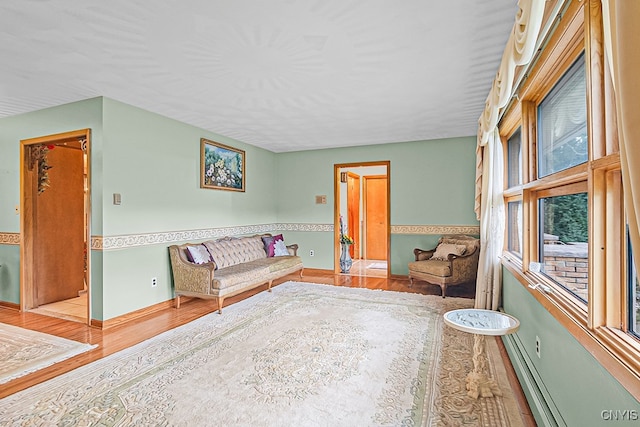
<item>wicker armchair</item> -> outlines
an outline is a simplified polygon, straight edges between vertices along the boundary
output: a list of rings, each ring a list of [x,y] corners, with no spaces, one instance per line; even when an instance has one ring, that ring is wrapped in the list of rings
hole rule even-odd
[[[415,279],[438,285],[442,288],[442,298],[446,296],[446,287],[476,281],[480,247],[480,239],[464,235],[446,235],[441,237],[436,248],[430,250],[414,249],[415,261],[409,263],[409,271],[410,287]]]

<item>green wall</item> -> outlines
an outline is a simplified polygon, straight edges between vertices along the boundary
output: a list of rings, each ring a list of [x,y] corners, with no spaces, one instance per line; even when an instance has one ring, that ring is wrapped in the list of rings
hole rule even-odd
[[[19,216],[15,214],[14,207],[20,204],[20,141],[26,139],[88,128],[92,129],[92,192],[99,197],[101,193],[101,159],[102,137],[102,101],[100,97],[87,100],[76,102],[33,112],[4,118],[0,118],[0,147],[2,151],[0,158],[0,218],[0,232],[19,232],[20,225]],[[96,208],[92,213],[93,233],[101,234],[102,211]]]
[[[88,128],[92,130],[92,148],[91,163],[92,177],[91,188],[94,199],[91,215],[91,234],[102,235],[102,211],[101,207],[102,187],[102,98],[95,98],[0,119],[0,148],[3,154],[0,159],[0,233],[20,233],[20,217],[15,214],[15,206],[20,205],[20,140]],[[19,245],[0,245],[0,300],[19,304]],[[100,291],[101,284],[97,282],[92,303],[93,311],[98,310],[102,303]],[[92,260],[102,256],[98,251],[92,251]]]
[[[0,301],[5,301],[17,304],[19,304],[20,299],[19,290],[19,282],[20,278],[19,273],[19,267],[20,247],[17,245],[0,245]]]
[[[0,213],[0,233],[16,233],[20,231],[19,218],[13,207],[20,204],[20,140],[85,128],[92,129],[91,162],[91,234],[98,237],[125,236],[145,240],[144,246],[93,250],[91,256],[92,319],[105,320],[170,299],[172,294],[167,246],[176,240],[151,245],[144,235],[190,230],[274,223],[276,219],[274,192],[275,179],[275,154],[165,117],[106,98],[95,98],[38,111],[0,119],[0,142],[4,155],[0,157]],[[219,191],[199,188],[200,138],[205,138],[246,150],[246,192]],[[19,304],[19,245],[0,245],[0,300]],[[122,205],[113,205],[113,192],[122,194]],[[151,288],[151,277],[158,277],[158,287]]]
[[[104,197],[105,235],[115,235],[198,229],[274,222],[276,218],[274,194],[275,176],[275,154],[271,152],[228,138],[137,108],[105,98],[104,103],[104,137],[105,141],[104,164]],[[246,151],[246,192],[200,189],[200,138],[205,138],[241,149]],[[122,194],[122,205],[112,205],[112,193]]]
[[[95,98],[0,120],[0,144],[7,155],[0,158],[0,211],[0,232],[19,233],[19,217],[12,212],[19,201],[19,140],[84,128],[92,129],[91,162],[91,235],[104,238],[105,250],[93,250],[91,256],[92,318],[106,320],[171,299],[172,291],[167,245],[182,242],[179,233],[184,231],[283,223],[294,225],[295,230],[284,231],[287,243],[298,243],[303,261],[310,268],[333,269],[333,205],[333,164],[389,159],[391,187],[391,225],[478,225],[473,211],[475,168],[475,138],[471,137],[276,154],[232,139],[107,98]],[[214,140],[246,151],[246,192],[237,192],[203,189],[199,188],[200,138]],[[0,300],[19,303],[19,250],[17,245],[0,245]],[[432,247],[439,236],[393,234],[391,240],[392,274],[406,274],[414,246]],[[327,204],[315,205],[315,195],[327,195]],[[113,193],[121,194],[121,205],[113,205]],[[151,280],[158,278],[158,287],[151,288]],[[115,237],[126,244],[113,243]],[[313,257],[308,256],[311,249],[317,254]]]
[[[276,221],[275,204],[273,194],[275,182],[275,154],[147,111],[104,98],[104,156],[103,207],[105,236],[135,235],[271,223]],[[103,250],[103,318],[108,319],[170,299],[173,295],[167,246],[175,241],[118,249]],[[200,138],[205,138],[241,149],[246,151],[245,192],[200,189]],[[113,193],[121,193],[121,205],[113,205]],[[151,288],[151,281],[154,277],[158,279],[158,286]]]
[[[505,340],[511,358],[518,374],[521,384],[526,385],[528,381],[527,376],[535,378],[536,383],[530,387],[523,386],[538,425],[547,425],[545,420],[547,416],[534,402],[542,396],[550,407],[549,412],[558,418],[559,425],[573,426],[624,425],[637,425],[637,421],[608,421],[602,418],[602,411],[633,410],[640,417],[640,403],[623,388],[603,367],[520,283],[508,270],[503,269],[503,304],[505,312],[513,315],[520,320],[520,327],[517,333]],[[541,358],[537,357],[535,348],[536,336],[540,338]]]
[[[390,161],[391,207],[391,225],[478,225],[474,212],[475,154],[476,139],[471,137],[435,140],[283,153],[277,154],[278,182],[278,221],[283,223],[296,222],[323,224],[333,224],[334,194],[334,164],[379,161]],[[325,231],[304,232],[297,236],[305,265],[312,268],[333,269],[333,232]],[[391,238],[391,274],[407,275],[408,271],[407,263],[412,260],[414,247],[432,248],[439,236],[393,234]],[[315,204],[315,195],[327,195],[327,204]],[[308,256],[311,249],[316,252],[313,258]]]

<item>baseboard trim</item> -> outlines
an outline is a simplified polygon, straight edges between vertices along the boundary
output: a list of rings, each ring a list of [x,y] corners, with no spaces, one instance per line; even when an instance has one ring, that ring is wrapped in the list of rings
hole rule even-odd
[[[93,319],[91,319],[89,323],[90,326],[99,329],[103,329],[103,322],[99,320]]]
[[[90,325],[102,329],[107,329],[127,323],[157,312],[173,307],[174,303],[173,299],[165,301],[128,313],[103,321],[92,319]]]
[[[20,311],[20,305],[18,304],[6,301],[0,301],[0,307],[17,311]]]
[[[536,421],[540,426],[559,427],[565,427],[568,425],[564,421],[555,405],[546,391],[541,379],[537,373],[533,364],[524,350],[516,334],[512,334],[501,337],[514,370],[527,399],[528,404]]]
[[[334,271],[329,269],[323,269],[309,268],[305,267],[303,273],[302,279],[300,280],[304,281],[304,274],[306,273],[310,273],[310,275],[314,275],[311,273],[320,274],[334,274]]]

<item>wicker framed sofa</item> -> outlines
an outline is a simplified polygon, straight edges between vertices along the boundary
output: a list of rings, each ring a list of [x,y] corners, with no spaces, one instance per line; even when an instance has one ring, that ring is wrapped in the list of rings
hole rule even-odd
[[[263,234],[246,237],[229,237],[197,243],[189,243],[169,246],[169,252],[175,291],[175,307],[180,308],[180,297],[185,296],[217,300],[219,313],[221,313],[224,299],[257,287],[266,284],[270,293],[273,281],[299,270],[301,278],[303,274],[303,266],[301,258],[297,254],[298,244],[285,245],[282,235]]]

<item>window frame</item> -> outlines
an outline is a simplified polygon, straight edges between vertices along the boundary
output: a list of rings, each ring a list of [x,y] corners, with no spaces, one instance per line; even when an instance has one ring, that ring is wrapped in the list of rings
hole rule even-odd
[[[508,250],[508,221],[505,221],[505,234],[502,264],[542,306],[552,314],[636,399],[640,400],[640,337],[629,330],[628,254],[626,240],[620,158],[615,121],[615,99],[612,84],[604,65],[601,3],[592,2],[570,2],[530,67],[519,71],[523,78],[499,123],[504,153],[508,153],[508,139],[517,129],[521,129],[522,185],[508,188],[509,156],[504,155],[504,202],[522,201],[522,259]],[[588,194],[589,248],[589,270],[588,299],[586,303],[544,275],[531,270],[531,262],[537,262],[540,253],[538,239],[538,200],[545,195],[558,195],[577,188],[585,188]],[[586,77],[588,156],[587,162],[538,178],[537,173],[537,107],[583,53],[585,59]]]

